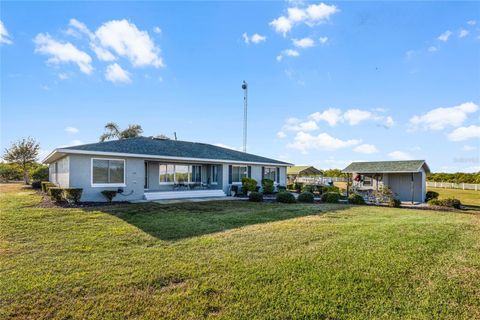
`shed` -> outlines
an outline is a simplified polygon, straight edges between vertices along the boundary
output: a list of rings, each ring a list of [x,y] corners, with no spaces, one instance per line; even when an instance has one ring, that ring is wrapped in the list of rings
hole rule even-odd
[[[353,182],[353,186],[361,190],[374,190],[381,186],[388,186],[400,201],[424,202],[426,193],[426,176],[430,170],[425,160],[409,160],[405,161],[387,161],[365,162],[354,162],[341,171],[352,174]]]
[[[287,169],[287,173],[288,181],[292,182],[293,181],[298,177],[304,177],[319,176],[323,174],[324,173],[320,170],[312,166],[293,166],[288,168]]]

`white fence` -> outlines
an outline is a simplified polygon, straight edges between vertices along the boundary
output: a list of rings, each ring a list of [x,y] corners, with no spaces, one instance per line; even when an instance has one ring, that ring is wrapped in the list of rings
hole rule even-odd
[[[441,188],[456,189],[471,190],[480,191],[480,184],[457,183],[443,182],[433,182],[427,181],[426,184],[427,187]]]

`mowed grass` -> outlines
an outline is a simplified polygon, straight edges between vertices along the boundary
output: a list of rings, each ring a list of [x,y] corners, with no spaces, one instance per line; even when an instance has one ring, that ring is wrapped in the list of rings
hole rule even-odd
[[[126,319],[357,319],[378,318],[401,319],[480,319],[480,216],[475,214],[339,205],[264,204],[235,201],[169,205],[141,204],[106,207],[90,210],[34,207],[41,199],[30,190],[14,186],[0,188],[0,319]]]
[[[428,188],[428,191],[434,191],[439,193],[439,199],[446,198],[455,198],[461,201],[462,204],[469,206],[478,206],[480,209],[480,191],[470,190],[455,189],[433,188]]]

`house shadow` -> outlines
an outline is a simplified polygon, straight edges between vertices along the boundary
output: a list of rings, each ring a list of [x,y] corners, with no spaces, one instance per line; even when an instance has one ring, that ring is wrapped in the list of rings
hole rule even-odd
[[[243,227],[251,225],[267,223],[314,215],[320,215],[324,213],[348,209],[349,205],[307,204],[256,203],[240,201],[213,201],[209,202],[167,204],[149,203],[127,204],[90,208],[86,209],[104,212],[112,215],[142,230],[152,236],[162,240],[171,241],[179,240]]]

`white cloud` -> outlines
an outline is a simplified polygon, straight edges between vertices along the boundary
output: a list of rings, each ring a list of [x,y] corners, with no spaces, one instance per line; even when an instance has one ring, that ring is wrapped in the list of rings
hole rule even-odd
[[[445,42],[447,42],[452,34],[454,34],[449,30],[447,30],[438,37],[438,40]]]
[[[146,31],[142,31],[137,28],[135,24],[129,22],[124,19],[122,20],[114,20],[106,22],[99,28],[95,31],[95,36],[101,46],[105,49],[109,49],[116,53],[117,55],[128,58],[133,65],[137,67],[145,66],[164,67],[163,61],[160,55],[160,50],[155,44]]]
[[[458,34],[459,39],[460,38],[462,38],[466,37],[469,33],[469,31],[464,29],[461,29]]]
[[[448,135],[448,139],[452,141],[462,141],[474,138],[480,139],[480,126],[474,125],[470,125],[472,126],[464,127],[460,127],[456,129]]]
[[[416,52],[414,50],[410,50],[405,53],[405,54],[407,58],[412,58],[415,54]]]
[[[430,46],[428,49],[429,52],[434,52],[438,51],[438,48],[435,46]]]
[[[160,27],[156,26],[153,28],[154,33],[160,34],[162,31]]]
[[[282,139],[287,137],[287,135],[282,131],[278,131],[280,132],[277,132],[276,137]]]
[[[411,118],[409,122],[410,126],[414,129],[420,126],[426,129],[435,130],[441,130],[445,128],[450,126],[455,127],[462,125],[467,118],[467,113],[472,113],[477,111],[478,107],[475,103],[471,102],[467,102],[457,106],[445,108],[440,107],[432,110],[420,116],[416,115]]]
[[[0,21],[0,43],[5,44],[11,44],[13,43],[9,34],[6,28],[1,20]]]
[[[303,48],[307,48],[312,47],[315,45],[314,41],[310,38],[308,37],[304,37],[306,38],[298,39],[292,39],[293,45],[296,47]]]
[[[312,120],[303,122],[299,119],[295,118],[288,118],[285,123],[285,124],[282,129],[282,130],[287,131],[311,131],[318,130],[319,128],[315,121]]]
[[[348,147],[356,145],[362,142],[361,140],[355,139],[343,140],[333,137],[326,133],[321,133],[316,136],[301,131],[297,133],[292,142],[287,145],[287,147],[301,151],[303,153],[307,153],[310,149],[317,150],[334,150]]]
[[[322,120],[327,122],[330,126],[335,126],[338,122],[342,122],[343,120],[342,113],[340,109],[334,108],[330,108],[322,112],[316,112],[310,115],[310,118],[317,122]]]
[[[250,38],[247,33],[243,33],[242,36],[244,43],[248,44],[251,42],[256,44],[266,41],[266,36],[263,36],[257,33],[253,34]]]
[[[354,151],[357,152],[366,154],[370,154],[378,152],[378,150],[374,145],[370,144],[361,144],[354,148]]]
[[[46,34],[40,33],[34,38],[34,42],[36,45],[35,52],[36,52],[50,56],[50,58],[46,61],[54,64],[67,63],[71,62],[76,64],[83,73],[89,74],[92,72],[93,68],[91,64],[92,60],[88,54],[78,49],[69,42],[65,43],[62,43],[52,38],[48,33]]]
[[[127,83],[131,82],[130,76],[129,72],[121,68],[121,66],[116,63],[108,65],[106,70],[105,77],[108,80],[115,83],[116,82]]]
[[[287,49],[282,52],[287,56],[294,57],[295,57],[299,56],[299,52],[295,50],[291,49]]]
[[[413,158],[410,154],[402,151],[393,151],[388,154],[388,156],[394,160],[412,160]]]
[[[395,124],[395,123],[392,117],[391,116],[387,116],[385,120],[384,126],[387,128],[390,128],[394,126]]]
[[[372,117],[372,113],[371,112],[357,109],[352,109],[346,111],[343,116],[346,121],[351,125],[356,125],[365,120],[367,120],[371,118]]]
[[[324,36],[325,37],[321,37],[320,36],[319,41],[321,44],[325,44],[328,40],[328,37]]]
[[[472,26],[476,25],[476,21],[474,20],[471,20],[467,21],[467,24],[471,26]]]
[[[323,3],[317,4],[312,4],[305,8],[291,7],[287,9],[287,16],[281,16],[275,19],[269,23],[275,30],[276,32],[281,33],[285,36],[292,29],[294,25],[301,23],[305,23],[309,26],[317,25],[328,20],[333,13],[339,12],[338,8],[334,5],[327,5]]]
[[[241,149],[239,148],[238,148],[224,144],[220,143],[215,143],[217,144],[213,144],[216,146],[228,149],[235,150],[239,151]]]
[[[69,127],[71,126],[67,127],[66,126],[65,131],[68,133],[74,134],[79,132],[79,129],[74,127]]]
[[[68,74],[64,73],[59,73],[61,74],[58,74],[59,79],[61,80],[65,80],[69,78]]]
[[[477,149],[477,147],[469,145],[464,145],[463,148],[464,151],[473,151]]]
[[[277,55],[276,60],[279,62],[283,60],[283,55],[279,54],[281,55]]]

